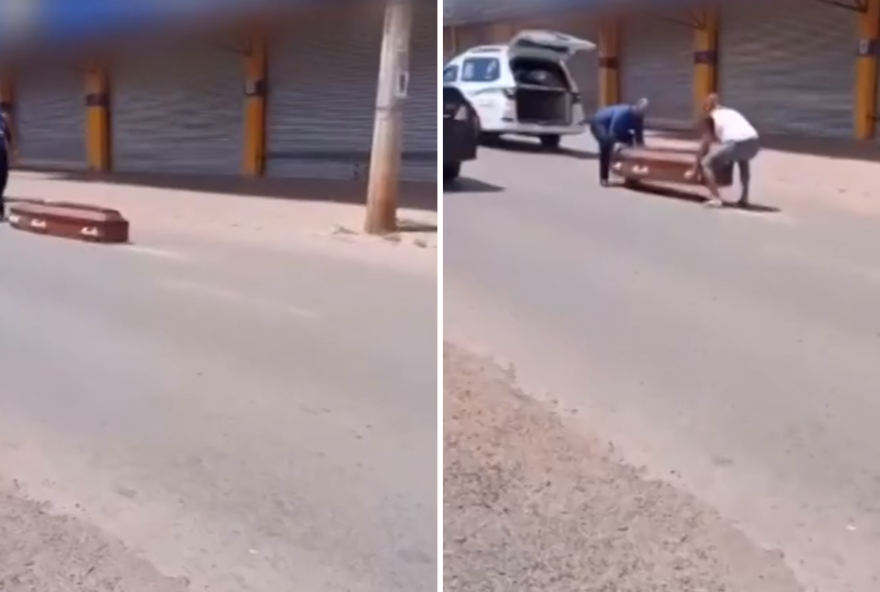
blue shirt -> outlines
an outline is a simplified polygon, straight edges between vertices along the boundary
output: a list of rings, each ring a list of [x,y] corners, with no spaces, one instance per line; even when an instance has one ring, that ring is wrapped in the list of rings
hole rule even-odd
[[[644,120],[641,114],[636,113],[632,106],[628,104],[621,104],[602,108],[594,115],[593,123],[603,128],[615,141],[628,144],[634,142],[639,145],[644,144]]]
[[[8,151],[9,144],[11,140],[11,130],[9,126],[5,116],[0,115],[0,151],[4,152],[4,153]]]

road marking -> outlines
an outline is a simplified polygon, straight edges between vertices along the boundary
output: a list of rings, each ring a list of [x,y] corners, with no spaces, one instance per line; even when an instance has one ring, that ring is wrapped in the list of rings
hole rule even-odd
[[[178,291],[205,296],[231,304],[243,306],[248,308],[283,314],[289,316],[294,316],[298,318],[314,318],[318,316],[316,312],[289,304],[250,295],[224,287],[186,280],[166,280],[161,283],[163,287]]]

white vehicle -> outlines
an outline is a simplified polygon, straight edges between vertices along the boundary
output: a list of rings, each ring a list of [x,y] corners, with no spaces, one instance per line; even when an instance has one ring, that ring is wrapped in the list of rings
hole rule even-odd
[[[515,35],[507,45],[489,45],[474,47],[450,60],[443,69],[444,84],[456,86],[467,96],[478,115],[481,133],[485,138],[507,134],[537,136],[545,147],[558,148],[562,135],[583,134],[585,117],[578,88],[566,65],[566,61],[579,51],[594,51],[596,46],[591,42],[560,32],[540,30],[524,30]]]

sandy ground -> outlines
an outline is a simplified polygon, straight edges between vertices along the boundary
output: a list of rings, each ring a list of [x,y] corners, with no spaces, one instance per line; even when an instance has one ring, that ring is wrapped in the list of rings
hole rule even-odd
[[[398,232],[384,237],[367,236],[363,232],[366,189],[356,183],[326,181],[214,179],[128,175],[117,175],[106,179],[74,174],[26,171],[15,171],[11,178],[7,199],[42,199],[92,204],[117,209],[131,222],[132,242],[139,244],[160,242],[167,238],[198,238],[263,248],[310,250],[322,255],[332,255],[372,264],[435,271],[436,266],[429,263],[436,261],[438,216],[435,208],[406,207],[409,202],[423,204],[435,199],[436,186],[428,184],[406,184],[402,187],[401,206],[398,210]]]
[[[612,447],[567,427],[563,417],[513,387],[514,376],[487,359],[477,357],[449,343],[444,348],[444,576],[446,592],[513,591],[578,592],[794,592],[800,589],[778,551],[765,551],[722,520],[715,512],[668,484],[645,479],[638,470],[618,463]]]
[[[47,506],[24,498],[15,483],[0,481],[0,590],[7,592],[179,592],[190,589],[186,580],[165,577],[150,564],[138,558],[120,542],[89,525],[74,518],[53,515]]]

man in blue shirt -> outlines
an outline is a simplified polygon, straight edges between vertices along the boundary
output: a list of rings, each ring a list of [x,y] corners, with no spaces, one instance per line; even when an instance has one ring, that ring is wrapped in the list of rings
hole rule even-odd
[[[643,98],[632,104],[620,104],[601,108],[590,121],[590,130],[598,145],[599,149],[600,183],[603,187],[608,186],[612,155],[616,144],[620,143],[628,146],[637,145],[644,145],[644,115],[648,105],[648,100]]]

